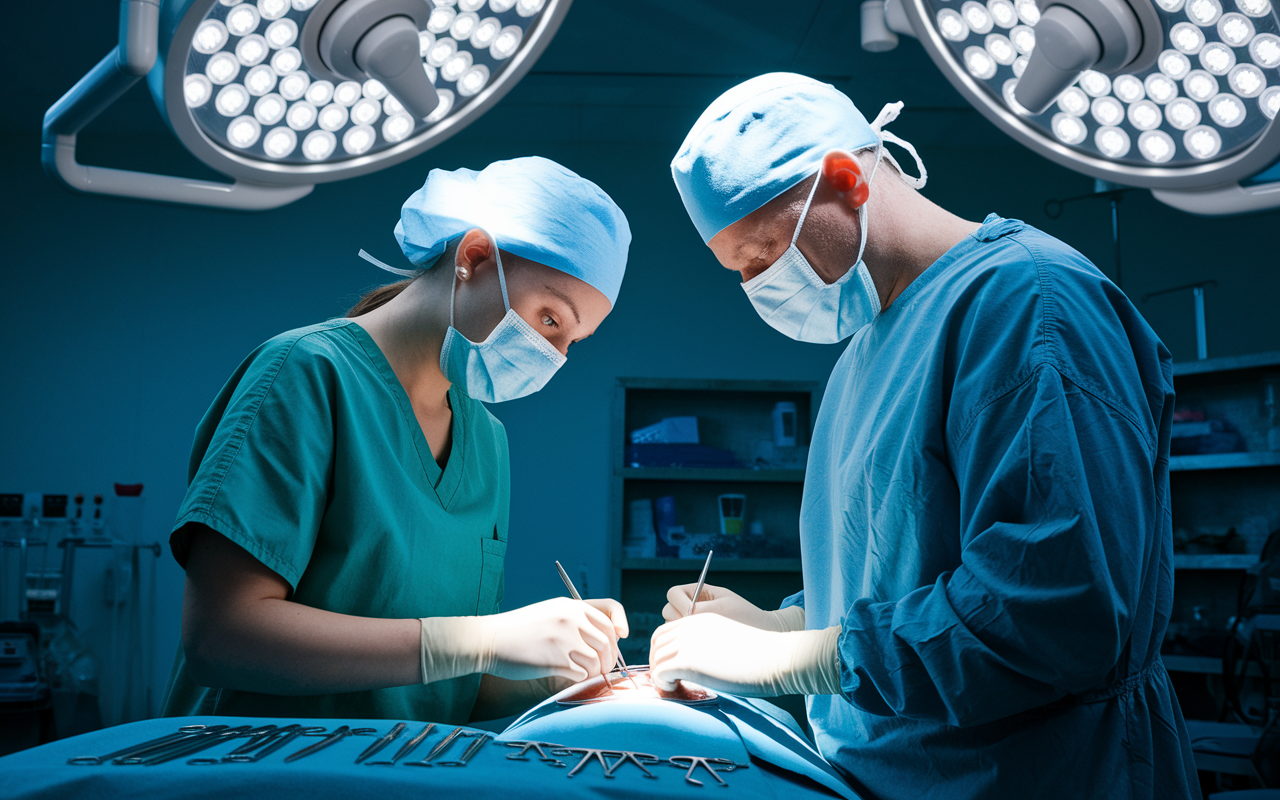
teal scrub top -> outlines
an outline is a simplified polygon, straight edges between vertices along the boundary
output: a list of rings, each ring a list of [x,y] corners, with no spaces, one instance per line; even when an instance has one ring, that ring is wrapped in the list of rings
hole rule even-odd
[[[436,462],[401,383],[369,334],[352,320],[339,319],[285,333],[263,344],[238,367],[197,428],[189,469],[189,485],[170,539],[173,556],[184,569],[190,544],[183,526],[200,522],[236,543],[289,583],[293,602],[338,613],[376,619],[496,614],[502,596],[509,509],[509,456],[505,430],[483,405],[453,386],[448,393],[453,412],[452,443],[444,471]],[[168,716],[217,714],[286,717],[425,719],[454,724],[467,722],[481,681],[478,674],[428,684],[320,696],[286,696],[202,687],[193,681],[179,645],[164,711]]]

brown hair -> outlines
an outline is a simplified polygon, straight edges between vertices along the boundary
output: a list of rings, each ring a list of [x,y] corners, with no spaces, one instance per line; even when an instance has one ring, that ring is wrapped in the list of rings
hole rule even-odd
[[[448,263],[453,260],[461,238],[460,236],[447,243],[443,252],[432,262],[422,266],[417,274],[410,278],[374,288],[363,295],[357,301],[347,312],[346,317],[351,318],[360,316],[376,309],[385,304],[397,296],[415,280],[426,275],[438,263]]]
[[[347,312],[346,317],[351,318],[360,316],[373,310],[385,304],[402,292],[413,281],[414,277],[377,287],[362,295],[357,301]]]

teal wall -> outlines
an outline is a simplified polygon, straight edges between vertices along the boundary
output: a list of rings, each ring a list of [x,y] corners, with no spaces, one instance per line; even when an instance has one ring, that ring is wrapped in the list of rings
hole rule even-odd
[[[592,592],[606,586],[610,402],[615,376],[824,379],[841,348],[797,344],[777,335],[756,317],[729,274],[718,267],[685,217],[666,168],[670,155],[699,108],[734,79],[705,80],[673,101],[638,100],[626,92],[581,105],[557,97],[534,76],[473,127],[418,160],[363,178],[326,186],[291,207],[249,215],[72,195],[56,187],[40,172],[35,128],[0,134],[0,169],[5,177],[4,252],[0,281],[0,491],[106,492],[113,481],[145,483],[148,537],[164,541],[184,490],[188,451],[194,427],[223,381],[250,350],[273,334],[341,314],[360,291],[386,278],[354,255],[360,247],[398,264],[392,231],[402,200],[419,186],[429,168],[479,167],[498,158],[530,154],[549,156],[599,183],[628,212],[634,235],[629,271],[617,307],[596,336],[572,349],[569,362],[544,392],[494,408],[511,437],[513,490],[507,607],[562,593],[551,561],[585,571]],[[1279,350],[1277,245],[1280,211],[1232,219],[1198,219],[1161,206],[1143,191],[1123,200],[1124,288],[1179,360],[1194,357],[1191,298],[1186,294],[1139,302],[1142,293],[1210,277],[1220,284],[1208,294],[1210,355]],[[1043,216],[1044,200],[1088,193],[1093,183],[1015,146],[971,110],[938,107],[915,110],[909,107],[894,130],[917,143],[931,173],[927,196],[971,220],[993,212],[1025,219],[1076,246],[1110,274],[1112,268],[1109,209],[1099,200],[1076,203],[1056,222]],[[169,136],[85,135],[85,162],[200,172]],[[155,681],[162,688],[178,634],[182,574],[166,553],[161,565]],[[96,605],[84,599],[82,627],[94,627]],[[858,98],[872,112],[885,97]]]

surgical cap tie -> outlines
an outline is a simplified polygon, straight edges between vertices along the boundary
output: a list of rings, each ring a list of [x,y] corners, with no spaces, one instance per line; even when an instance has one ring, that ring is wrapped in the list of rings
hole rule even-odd
[[[407,277],[415,277],[419,275],[422,270],[411,270],[393,267],[379,260],[361,248],[358,253],[359,257],[384,270],[395,274]]]
[[[899,115],[904,105],[901,101],[886,104],[877,115],[870,125],[871,129],[879,138],[879,156],[888,159],[905,183],[915,189],[921,189],[926,185],[928,173],[914,146],[889,131],[883,130],[884,126],[894,121]],[[910,175],[904,171],[894,157],[883,145],[886,141],[896,144],[904,149],[913,157],[919,173],[918,177]]]

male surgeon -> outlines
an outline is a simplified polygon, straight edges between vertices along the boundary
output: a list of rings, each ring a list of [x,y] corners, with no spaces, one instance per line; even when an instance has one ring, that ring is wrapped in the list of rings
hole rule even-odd
[[[788,337],[814,343],[849,342],[829,380],[812,437],[800,520],[804,589],[776,611],[763,611],[723,588],[708,586],[690,617],[691,586],[674,587],[651,645],[651,669],[662,684],[682,679],[745,695],[807,694],[809,718],[822,754],[868,798],[1189,798],[1200,796],[1185,726],[1159,650],[1170,612],[1173,586],[1168,463],[1173,394],[1169,353],[1122,292],[1077,251],[1022,222],[990,214],[981,224],[960,219],[917,193],[926,176],[913,148],[882,129],[902,106],[888,105],[871,124],[835,87],[795,74],[766,74],[724,93],[697,120],[672,162],[673,178],[692,221],[722,266],[740,273],[748,299],[766,322]],[[908,177],[884,150],[885,140],[899,143],[915,157],[920,178]]]

